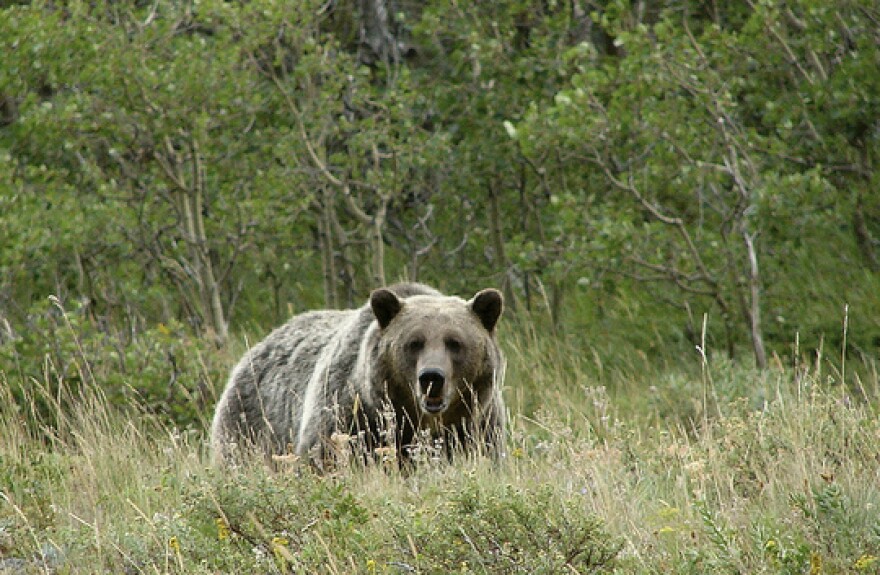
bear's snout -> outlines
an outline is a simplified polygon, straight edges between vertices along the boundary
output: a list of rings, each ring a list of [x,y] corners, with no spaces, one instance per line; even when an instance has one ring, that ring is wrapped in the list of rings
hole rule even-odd
[[[444,371],[438,368],[425,368],[419,373],[418,377],[422,392],[429,397],[442,397],[442,392],[446,377]]]
[[[442,369],[436,368],[425,368],[420,371],[418,375],[418,380],[421,392],[423,396],[423,405],[426,411],[433,413],[437,413],[441,411],[445,408],[445,402],[444,387],[446,379],[445,373]]]

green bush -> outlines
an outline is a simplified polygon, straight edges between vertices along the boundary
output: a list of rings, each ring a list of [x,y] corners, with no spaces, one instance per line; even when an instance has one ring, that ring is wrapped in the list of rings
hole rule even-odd
[[[53,298],[41,305],[32,307],[25,327],[17,331],[16,336],[0,344],[0,364],[5,365],[4,376],[21,404],[33,404],[39,421],[52,427],[56,425],[57,407],[70,408],[72,403],[79,400],[85,387],[98,385],[111,404],[121,408],[137,405],[158,416],[169,425],[185,428],[203,428],[219,392],[216,382],[223,382],[228,369],[227,356],[209,342],[194,336],[189,329],[176,321],[128,333],[109,326],[102,326],[89,315],[86,307],[77,302],[69,309]]]

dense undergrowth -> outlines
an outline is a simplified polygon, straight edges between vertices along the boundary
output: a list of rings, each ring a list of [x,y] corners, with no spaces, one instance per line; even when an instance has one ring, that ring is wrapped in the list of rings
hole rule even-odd
[[[0,422],[0,573],[821,573],[880,573],[880,312],[880,198],[876,168],[880,138],[880,13],[877,2],[797,0],[748,2],[650,1],[393,2],[358,2],[23,0],[0,5]],[[505,292],[505,318],[499,331],[510,362],[505,394],[511,417],[506,458],[423,462],[414,472],[345,466],[324,477],[296,464],[274,472],[258,464],[224,473],[210,467],[205,431],[230,366],[268,330],[299,310],[361,306],[372,287],[415,278],[464,297],[491,285]]]
[[[690,368],[651,370],[646,363],[599,370],[595,356],[518,328],[507,333],[506,344],[511,364],[506,392],[512,412],[507,455],[500,462],[459,457],[453,464],[427,459],[414,472],[402,473],[396,468],[344,466],[324,477],[293,463],[273,472],[260,464],[222,472],[210,467],[203,424],[181,428],[132,399],[126,406],[105,396],[99,384],[109,371],[83,361],[84,348],[67,356],[73,367],[63,376],[48,362],[45,381],[17,382],[14,370],[3,372],[0,400],[0,573],[207,573],[230,572],[299,573],[880,573],[880,419],[877,415],[878,378],[868,365],[851,366],[848,378],[823,359],[761,372],[698,354]],[[220,350],[202,364],[230,362],[234,352]]]

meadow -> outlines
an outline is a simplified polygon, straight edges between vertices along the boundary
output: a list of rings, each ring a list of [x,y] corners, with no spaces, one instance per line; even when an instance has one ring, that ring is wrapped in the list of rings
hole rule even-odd
[[[0,398],[0,573],[813,573],[880,573],[880,379],[872,362],[848,366],[818,353],[799,361],[777,359],[767,371],[746,368],[698,349],[677,368],[656,366],[637,354],[606,367],[600,356],[514,323],[503,334],[510,365],[505,393],[511,413],[507,454],[500,461],[461,457],[450,463],[426,451],[416,470],[402,473],[392,462],[367,466],[341,464],[324,476],[297,462],[282,462],[276,471],[259,464],[224,471],[211,467],[205,432],[211,413],[205,409],[202,424],[181,431],[133,401],[128,406],[109,401],[98,384],[107,374],[73,352],[73,378],[87,384],[69,385],[48,360],[44,380],[30,380],[23,394],[12,394],[14,371],[3,371]],[[227,349],[218,361],[232,363],[238,352]]]
[[[705,2],[700,0],[456,1],[11,0],[0,5],[0,575],[220,573],[605,573],[880,574],[880,176],[880,4],[875,0]],[[247,347],[295,312],[361,306],[372,289],[401,280],[421,281],[462,297],[496,286],[506,297],[500,337],[509,361],[505,395],[510,416],[505,457],[439,459],[428,445],[414,471],[402,472],[393,460],[355,466],[345,459],[323,476],[295,460],[220,470],[211,466],[206,431],[227,373]]]

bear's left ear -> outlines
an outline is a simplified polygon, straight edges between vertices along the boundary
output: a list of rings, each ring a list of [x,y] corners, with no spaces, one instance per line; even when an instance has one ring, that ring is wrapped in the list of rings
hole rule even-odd
[[[478,292],[468,304],[470,308],[480,320],[487,331],[492,332],[501,314],[503,306],[503,299],[502,295],[498,290],[489,288]]]
[[[399,313],[402,308],[402,304],[394,292],[384,288],[380,288],[372,292],[370,299],[370,304],[373,312],[381,328],[385,329],[391,321]]]

